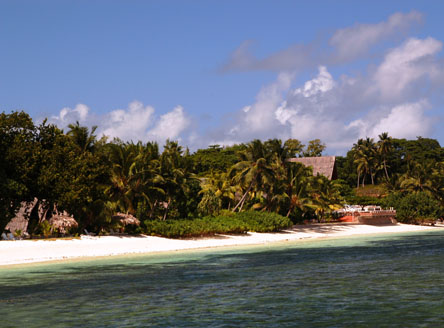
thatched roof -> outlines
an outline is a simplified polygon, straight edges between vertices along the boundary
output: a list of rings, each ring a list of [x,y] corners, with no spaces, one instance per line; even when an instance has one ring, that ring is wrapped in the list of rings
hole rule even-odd
[[[140,224],[140,220],[139,220],[131,214],[118,213],[112,217],[113,220],[117,220],[122,224],[125,226],[128,225],[135,225],[139,226]]]
[[[78,223],[77,222],[73,217],[69,216],[65,213],[61,214],[57,214],[52,216],[49,221],[50,224],[53,228],[58,229],[61,233],[65,233],[66,231],[72,227],[78,227]]]
[[[33,202],[21,202],[21,206],[20,208],[15,215],[15,217],[6,225],[5,229],[10,231],[11,232],[15,232],[16,230],[20,230],[23,232],[27,230],[28,223],[31,212],[37,202],[36,198]]]
[[[17,230],[19,230],[23,232],[27,230],[28,223],[28,219],[23,216],[16,216],[6,225],[5,230],[9,230],[10,232],[14,232]]]
[[[312,167],[313,171],[313,175],[322,174],[330,180],[336,179],[337,177],[335,161],[335,156],[323,156],[321,157],[309,157],[293,158],[289,159],[289,162],[298,162],[303,164],[306,166]]]

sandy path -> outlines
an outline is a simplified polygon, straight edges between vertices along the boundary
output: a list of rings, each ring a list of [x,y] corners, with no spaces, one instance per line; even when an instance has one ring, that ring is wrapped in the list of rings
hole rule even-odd
[[[147,236],[136,237],[132,236],[109,236],[97,237],[83,236],[79,239],[65,240],[54,240],[50,241],[40,240],[6,241],[0,241],[0,265],[6,265],[67,259],[83,257],[106,256],[142,253],[148,253],[228,246],[263,244],[282,241],[291,241],[308,238],[339,237],[364,234],[391,233],[444,229],[444,227],[419,226],[402,224],[382,226],[378,226],[355,224],[331,224],[325,225],[296,226],[281,233],[249,233],[245,235],[219,235],[212,238],[191,239],[181,240]]]

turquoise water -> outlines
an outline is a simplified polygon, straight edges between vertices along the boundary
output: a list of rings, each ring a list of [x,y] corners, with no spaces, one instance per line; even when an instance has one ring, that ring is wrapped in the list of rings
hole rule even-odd
[[[0,270],[0,327],[260,327],[440,327],[444,326],[444,232],[433,232],[320,240],[267,247],[257,247],[177,253],[152,256],[138,256],[4,268]]]

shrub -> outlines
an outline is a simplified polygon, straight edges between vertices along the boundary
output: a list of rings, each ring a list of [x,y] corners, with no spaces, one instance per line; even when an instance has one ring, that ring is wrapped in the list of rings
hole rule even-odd
[[[397,212],[396,217],[398,221],[408,223],[415,223],[423,221],[427,219],[436,219],[444,215],[444,210],[437,201],[425,192],[407,193],[396,192],[391,194],[384,199],[385,207],[393,207]]]
[[[248,230],[256,232],[276,232],[287,228],[291,226],[292,224],[291,220],[288,218],[275,213],[265,212],[248,211],[244,212],[237,213],[236,217],[240,218],[244,222],[248,225]]]
[[[263,232],[275,232],[287,228],[292,225],[291,221],[287,218],[274,213],[249,211],[251,212],[232,213],[215,216],[207,216],[202,218],[179,220],[169,220],[165,221],[153,220],[146,220],[144,223],[145,227],[144,230],[146,234],[161,236],[171,238],[184,238],[198,236],[205,236],[217,234],[222,234],[245,233],[248,231]]]

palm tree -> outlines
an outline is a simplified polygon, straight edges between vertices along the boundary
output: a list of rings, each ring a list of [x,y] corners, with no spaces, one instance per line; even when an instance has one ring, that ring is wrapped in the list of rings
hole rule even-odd
[[[374,185],[374,177],[376,173],[377,167],[377,149],[375,144],[373,138],[368,138],[368,136],[365,140],[364,145],[364,150],[368,164],[368,171],[370,175],[371,179],[372,185]]]
[[[354,164],[357,164],[357,188],[359,188],[360,182],[360,175],[364,172],[363,168],[364,166],[362,162],[364,161],[360,158],[364,158],[362,150],[363,143],[363,139],[359,139],[357,143],[353,145],[352,149],[354,161]]]
[[[235,198],[236,187],[231,184],[231,179],[228,178],[228,174],[224,173],[215,173],[211,172],[210,175],[202,179],[201,180],[201,188],[200,194],[212,193],[217,197],[221,199],[223,206],[224,204],[228,205],[228,209],[232,208],[231,207],[231,203]]]
[[[244,193],[240,200],[233,209],[235,212],[239,207],[241,209],[249,193],[255,188],[255,191],[265,191],[265,186],[270,184],[274,176],[274,171],[270,164],[270,157],[261,141],[259,140],[254,140],[248,144],[245,150],[239,152],[239,154],[241,161],[235,164],[230,171],[230,175],[233,179],[233,182],[241,188],[244,192]]]
[[[376,148],[372,138],[368,138],[364,139],[359,139],[357,143],[353,145],[352,149],[354,156],[354,162],[357,166],[358,178],[357,183],[357,187],[359,187],[359,181],[361,174],[363,175],[362,184],[363,187],[365,183],[365,179],[368,173],[370,175],[372,184],[374,184],[374,176],[376,172],[377,163],[376,158]]]
[[[343,200],[337,187],[333,182],[329,180],[323,176],[319,175],[313,178],[312,189],[313,204],[315,207],[315,212],[319,219],[319,221],[322,221],[326,214],[330,213],[341,208],[343,204]]]
[[[111,163],[111,184],[105,191],[116,204],[117,208],[126,213],[135,214],[138,202],[146,202],[153,208],[153,203],[159,196],[164,194],[164,191],[157,186],[162,179],[159,175],[157,145],[148,143],[145,147],[140,141],[138,144],[130,143],[115,143],[109,144],[109,155]]]
[[[312,175],[311,169],[300,163],[292,162],[294,163],[287,163],[286,172],[286,191],[285,196],[289,199],[289,204],[288,211],[286,215],[288,217],[294,210],[298,209],[304,213],[311,208],[313,208],[311,199],[308,196],[308,177]]]
[[[442,162],[437,162],[434,167],[432,171],[432,173],[430,177],[430,189],[433,196],[440,202],[441,206],[443,206],[444,208],[444,161]]]
[[[378,147],[378,152],[380,156],[382,156],[383,161],[383,165],[385,173],[386,180],[389,181],[389,177],[387,169],[387,155],[391,152],[392,148],[392,138],[390,137],[389,136],[387,132],[385,132],[380,135],[379,136],[379,140],[377,145]]]
[[[167,140],[162,153],[159,159],[160,165],[160,174],[162,178],[162,182],[158,185],[164,192],[164,204],[165,212],[164,210],[163,220],[166,220],[172,204],[174,200],[176,203],[185,198],[185,195],[188,191],[189,181],[196,179],[191,173],[191,163],[188,159],[188,149],[184,153],[181,146],[175,141]]]
[[[87,127],[80,126],[79,122],[77,120],[75,125],[70,123],[68,126],[70,130],[66,134],[71,137],[76,145],[79,147],[82,153],[87,151],[92,152],[94,148],[94,145],[96,141],[96,137],[94,134],[98,126],[92,126],[90,133]]]
[[[408,168],[407,172],[400,177],[400,185],[402,189],[409,191],[415,192],[424,191],[431,192],[433,189],[432,185],[431,176],[434,166],[434,162],[426,162],[422,164],[420,163],[412,161],[408,163]]]

